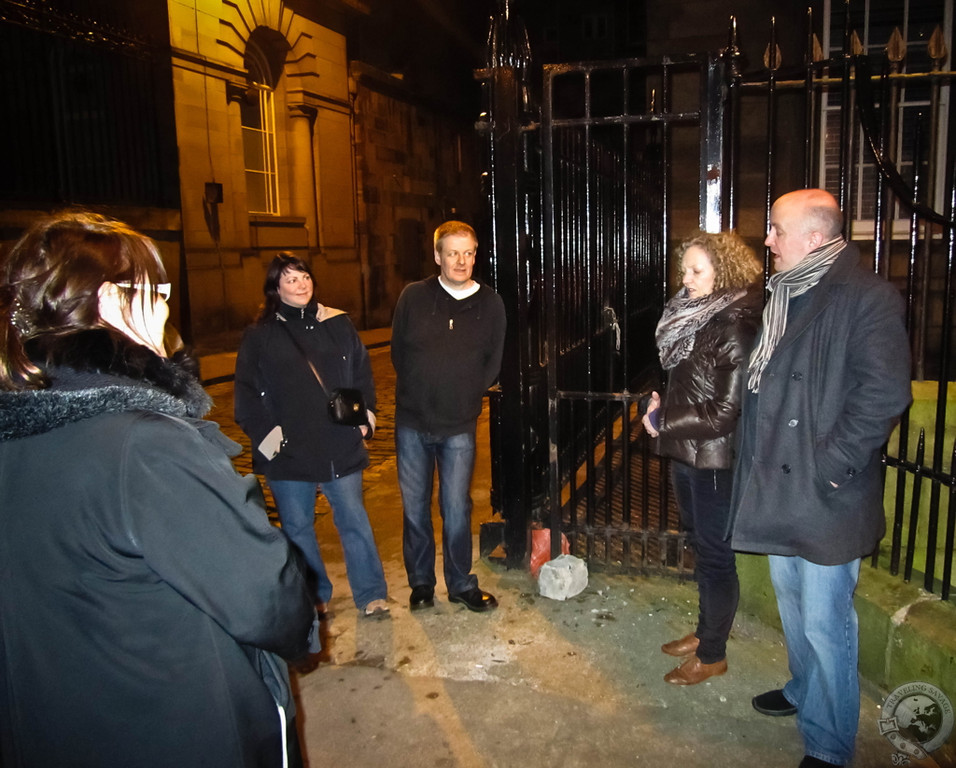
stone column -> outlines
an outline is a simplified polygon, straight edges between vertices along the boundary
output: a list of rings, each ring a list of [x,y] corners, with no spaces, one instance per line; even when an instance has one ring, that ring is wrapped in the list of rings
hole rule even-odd
[[[317,110],[312,106],[302,104],[289,106],[291,123],[288,172],[290,180],[290,215],[305,218],[309,247],[319,247],[318,207],[317,202],[317,171],[312,139]]]

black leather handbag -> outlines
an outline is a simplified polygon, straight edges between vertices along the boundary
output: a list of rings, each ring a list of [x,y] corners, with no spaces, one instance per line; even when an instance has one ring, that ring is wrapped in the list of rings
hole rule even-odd
[[[366,406],[361,390],[353,388],[337,388],[331,393],[328,403],[328,412],[330,420],[334,423],[349,426],[362,426],[368,423]],[[318,379],[318,374],[313,366],[313,371]]]

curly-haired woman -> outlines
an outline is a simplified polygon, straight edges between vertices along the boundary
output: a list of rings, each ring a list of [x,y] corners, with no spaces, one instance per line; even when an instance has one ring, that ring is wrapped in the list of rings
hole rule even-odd
[[[662,646],[662,652],[685,660],[665,676],[667,683],[693,685],[727,671],[726,644],[737,608],[739,589],[734,553],[726,536],[731,494],[734,434],[740,410],[741,384],[760,317],[763,296],[757,281],[762,269],[752,250],[734,232],[713,234],[701,233],[683,242],[679,249],[683,287],[666,305],[655,335],[662,365],[668,376],[664,394],[652,393],[643,422],[648,434],[656,438],[656,452],[671,459],[671,477],[684,527],[689,529],[694,548],[699,597],[699,614],[696,632]]]

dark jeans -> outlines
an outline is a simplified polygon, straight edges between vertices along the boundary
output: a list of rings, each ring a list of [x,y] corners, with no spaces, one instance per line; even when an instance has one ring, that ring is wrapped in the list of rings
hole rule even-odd
[[[451,436],[438,436],[399,426],[395,430],[398,477],[403,504],[403,549],[405,566],[410,587],[436,586],[435,570],[436,550],[431,509],[434,476],[437,468],[439,509],[442,520],[442,544],[444,580],[449,595],[459,594],[478,586],[477,577],[471,573],[472,561],[471,500],[470,491],[475,459],[475,435],[474,431]]]
[[[735,564],[735,556],[726,534],[730,505],[733,470],[708,470],[695,468],[676,460],[671,460],[671,477],[684,527],[689,530],[695,554],[699,601],[699,614],[696,636],[701,640],[696,654],[702,663],[714,663],[725,658],[727,640],[731,631],[739,599],[739,585]]]

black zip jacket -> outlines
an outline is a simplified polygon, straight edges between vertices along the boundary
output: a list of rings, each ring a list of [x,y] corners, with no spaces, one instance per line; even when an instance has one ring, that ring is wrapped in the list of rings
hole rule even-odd
[[[280,316],[251,327],[245,332],[237,357],[235,376],[235,419],[251,440],[254,470],[270,479],[323,482],[351,474],[368,466],[368,456],[360,428],[331,423],[327,411],[328,393],[339,387],[357,388],[363,392],[367,408],[375,412],[376,400],[368,352],[346,313],[314,304],[301,310],[284,305],[280,306]],[[270,461],[257,450],[259,443],[277,425],[282,427],[285,442],[279,453]],[[289,333],[294,335],[323,379],[324,391]]]

